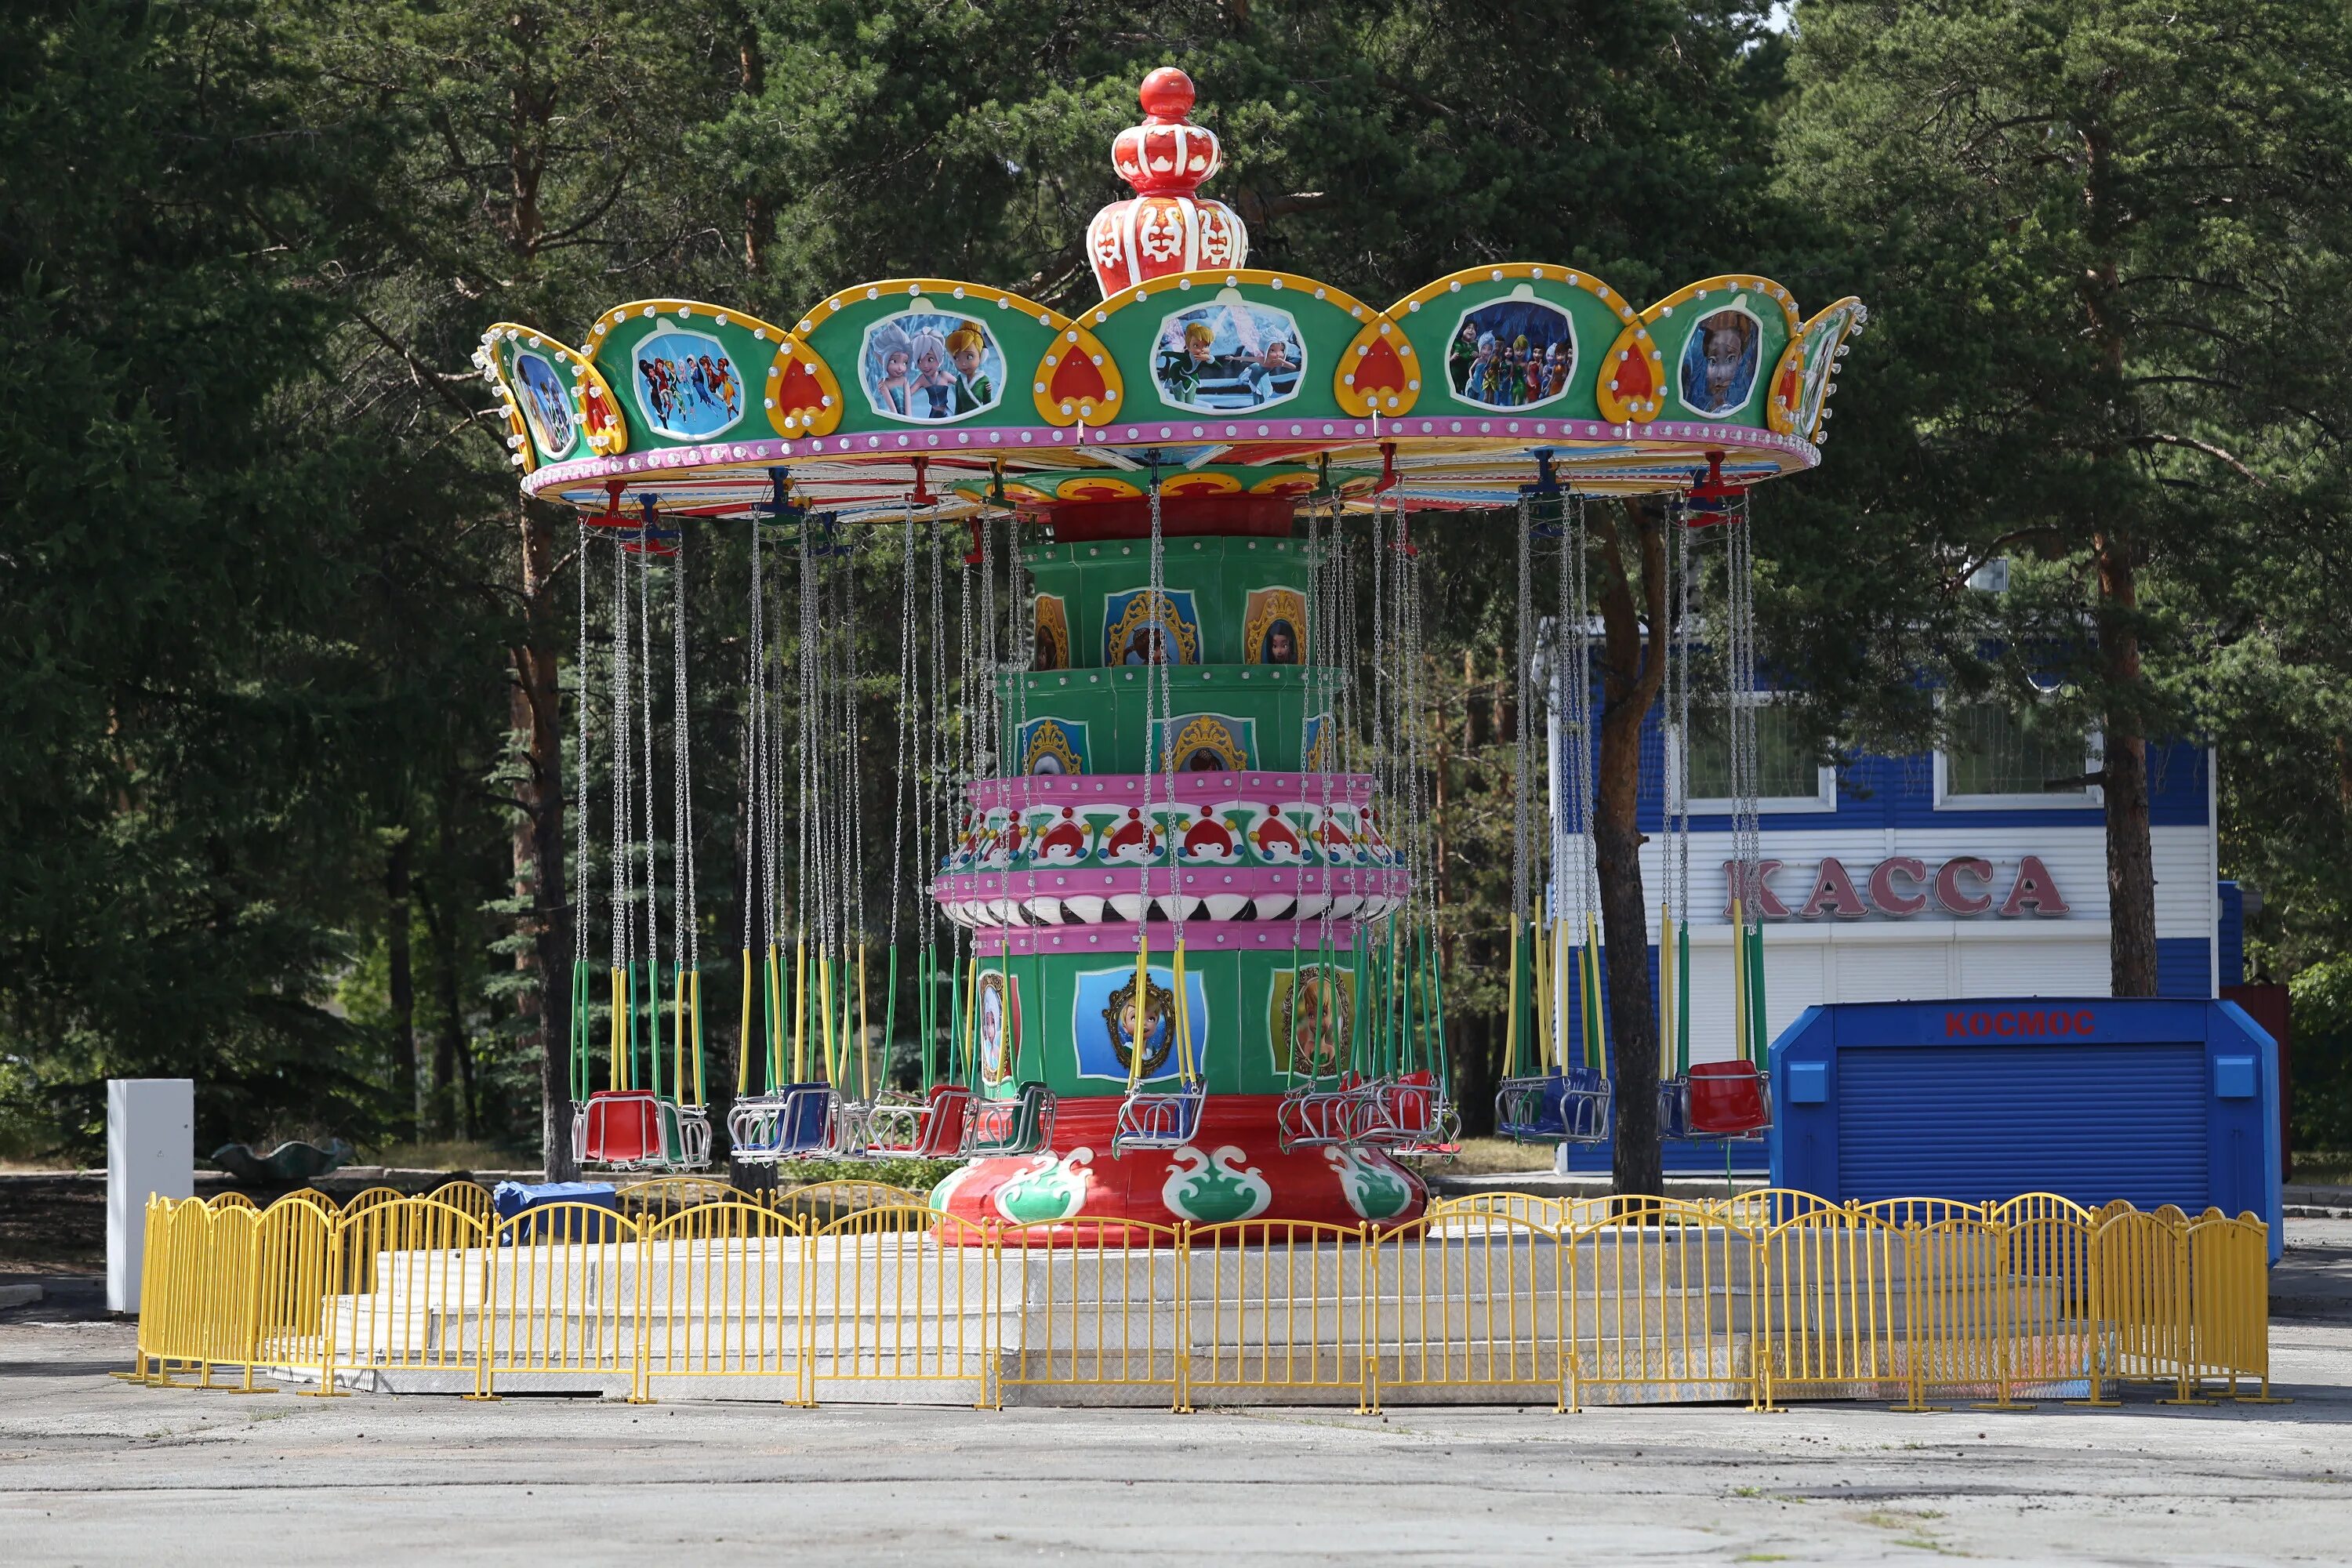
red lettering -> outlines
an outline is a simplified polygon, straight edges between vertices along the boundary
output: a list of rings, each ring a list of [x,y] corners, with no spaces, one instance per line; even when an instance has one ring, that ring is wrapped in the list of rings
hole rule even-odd
[[[2074,1014],[2074,1026],[2076,1033],[2087,1034],[2093,1032],[2095,1021],[2095,1016],[2087,1011]]]
[[[1769,887],[1769,879],[1783,866],[1783,860],[1767,858],[1758,862],[1752,887],[1749,890],[1743,914],[1759,920],[1789,918],[1790,911]],[[1723,862],[1727,888],[1727,900],[1723,911],[1724,919],[1732,919],[1734,915],[1733,902],[1739,897],[1741,878],[1739,864],[1737,860]]]
[[[1945,1024],[1947,1037],[1965,1036],[1968,1032],[1966,1014],[1947,1011]]]
[[[1868,886],[1871,902],[1885,914],[1894,917],[1906,917],[1916,913],[1926,907],[1927,900],[1924,893],[1916,891],[1906,893],[1897,890],[1895,879],[1899,875],[1909,879],[1915,889],[1925,882],[1927,872],[1925,863],[1916,857],[1892,857],[1878,863],[1870,873]]]
[[[1866,908],[1841,861],[1835,858],[1825,858],[1821,862],[1810,895],[1800,911],[1800,918],[1817,919],[1825,912],[1845,920],[1861,919],[1867,913]]]
[[[2013,1012],[2004,1012],[1994,1016],[1994,1033],[2003,1037],[2008,1037],[2017,1033],[2018,1015]]]
[[[2048,1024],[2048,1016],[2040,1011],[2021,1016],[2020,1034],[2030,1037],[2038,1037],[2044,1034]]]
[[[1990,1032],[1991,1023],[1990,1015],[1978,1011],[1970,1016],[1970,1033],[1975,1036],[1984,1036]]]
[[[2014,917],[2028,910],[2040,917],[2054,917],[2068,914],[2070,907],[2055,888],[2054,881],[2043,862],[2036,856],[2028,855],[2021,858],[2016,879],[1999,912],[2003,917]]]
[[[1990,907],[1992,900],[1990,893],[1971,894],[1961,892],[1959,878],[1964,873],[1977,879],[1980,883],[1990,877],[1993,868],[1990,862],[1981,858],[1963,856],[1948,859],[1937,871],[1933,883],[1934,897],[1938,905],[1951,914],[1965,916],[1979,914]]]

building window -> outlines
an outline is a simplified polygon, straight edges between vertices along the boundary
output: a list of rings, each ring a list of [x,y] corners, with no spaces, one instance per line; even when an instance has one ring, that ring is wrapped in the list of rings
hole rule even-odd
[[[1756,701],[1759,804],[1761,811],[1820,811],[1835,809],[1835,772],[1820,764],[1796,710],[1774,700],[1768,693]],[[1732,772],[1727,707],[1721,702],[1694,703],[1688,755],[1690,810],[1702,815],[1727,813],[1732,808]]]
[[[1937,805],[1963,808],[1975,805],[2078,806],[2099,804],[2100,793],[2081,779],[2097,767],[2095,738],[2090,741],[2047,709],[2037,707],[2017,711],[1999,702],[1973,702],[1947,709],[1948,741],[1935,759]],[[2054,780],[2074,781],[2056,789],[2049,786]]]

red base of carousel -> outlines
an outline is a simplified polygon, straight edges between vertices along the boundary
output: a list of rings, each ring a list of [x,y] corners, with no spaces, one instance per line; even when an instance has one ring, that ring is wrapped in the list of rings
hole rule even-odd
[[[943,1180],[931,1194],[932,1207],[981,1226],[1054,1225],[1056,1240],[1070,1235],[1055,1223],[1081,1216],[1161,1226],[1190,1221],[1198,1226],[1240,1221],[1325,1223],[1354,1228],[1367,1221],[1383,1229],[1420,1218],[1430,1197],[1418,1175],[1376,1150],[1342,1148],[1281,1149],[1277,1132],[1278,1096],[1212,1096],[1203,1107],[1197,1138],[1178,1149],[1111,1152],[1119,1097],[1064,1098],[1058,1102],[1054,1152],[972,1161]],[[1104,1242],[1145,1243],[1147,1237],[1105,1234]]]

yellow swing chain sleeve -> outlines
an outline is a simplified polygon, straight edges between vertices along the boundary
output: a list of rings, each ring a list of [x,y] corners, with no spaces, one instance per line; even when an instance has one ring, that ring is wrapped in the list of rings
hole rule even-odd
[[[743,1097],[748,1091],[749,1064],[753,1044],[750,1032],[751,999],[753,985],[764,984],[752,965],[751,951],[747,945],[741,951],[741,967],[742,985],[740,1019],[739,1028],[737,1097]]]
[[[624,1088],[624,1032],[626,1009],[624,998],[624,984],[622,972],[617,965],[610,970],[612,995],[612,1025],[610,1059],[609,1088],[616,1091]]]
[[[1139,940],[1133,995],[1134,1021],[1129,1041],[1129,1068],[1128,1092],[1131,1095],[1139,1090],[1149,1031],[1148,1014],[1148,969],[1149,940],[1139,920]],[[1148,904],[1140,912],[1149,914]]]
[[[1586,910],[1586,947],[1587,993],[1583,1037],[1584,1066],[1605,1072],[1606,1061],[1603,1023],[1600,940],[1593,912]]]
[[[1175,1043],[1181,1087],[1191,1089],[1196,1078],[1190,1020],[1184,944],[1180,936],[1174,945],[1172,970],[1174,985],[1173,1025],[1176,1034]]]

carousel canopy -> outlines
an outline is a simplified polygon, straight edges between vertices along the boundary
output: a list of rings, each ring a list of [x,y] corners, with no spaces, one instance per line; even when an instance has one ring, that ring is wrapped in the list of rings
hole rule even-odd
[[[1443,276],[1381,309],[1318,279],[1247,267],[1247,234],[1229,208],[1194,194],[1221,159],[1213,133],[1189,121],[1192,83],[1165,68],[1144,83],[1145,121],[1116,140],[1113,165],[1136,193],[1098,213],[1087,234],[1102,300],[1073,316],[990,284],[939,279],[881,279],[835,290],[786,325],[688,299],[637,300],[604,311],[576,350],[540,328],[502,322],[485,333],[476,363],[501,396],[525,493],[587,510],[730,517],[771,504],[782,468],[796,503],[851,518],[1007,506],[1042,519],[1143,495],[1156,479],[1165,497],[1264,497],[1271,512],[1320,490],[1365,505],[1378,489],[1413,508],[1489,508],[1550,482],[1588,493],[1683,490],[1719,467],[1724,483],[1748,484],[1814,466],[1845,341],[1867,318],[1858,299],[1840,299],[1807,318],[1789,290],[1756,273],[1706,277],[1641,308],[1601,278],[1559,263],[1499,262]]]

